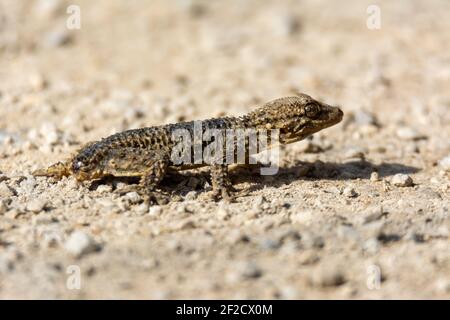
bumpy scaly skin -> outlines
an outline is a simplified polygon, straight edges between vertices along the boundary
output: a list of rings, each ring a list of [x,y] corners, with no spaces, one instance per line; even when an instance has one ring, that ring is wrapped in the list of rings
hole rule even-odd
[[[180,129],[188,130],[192,138],[194,133],[194,122],[180,122],[182,123],[130,130],[115,134],[99,141],[86,144],[74,157],[65,162],[59,162],[43,170],[37,170],[33,174],[37,176],[50,176],[58,178],[72,175],[79,181],[99,179],[106,176],[127,177],[141,177],[139,188],[149,193],[153,192],[167,172],[169,168],[179,170],[190,169],[209,164],[204,162],[191,165],[173,163],[171,156],[174,147],[178,142],[173,139],[173,131]],[[241,117],[228,117],[205,120],[201,122],[203,132],[208,129],[251,129],[262,130],[279,129],[279,143],[286,144],[299,141],[314,133],[338,123],[342,120],[343,112],[337,107],[333,107],[317,101],[305,94],[298,94],[297,96],[281,98],[269,102],[252,112]],[[228,175],[227,164],[211,164],[211,175],[214,195],[228,198],[232,188]],[[247,156],[251,152],[246,150]]]

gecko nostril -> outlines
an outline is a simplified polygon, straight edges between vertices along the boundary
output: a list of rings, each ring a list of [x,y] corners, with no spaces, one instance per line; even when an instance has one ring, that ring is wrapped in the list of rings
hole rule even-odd
[[[339,118],[342,118],[344,114],[340,107],[338,106],[333,107],[335,108],[336,113]]]

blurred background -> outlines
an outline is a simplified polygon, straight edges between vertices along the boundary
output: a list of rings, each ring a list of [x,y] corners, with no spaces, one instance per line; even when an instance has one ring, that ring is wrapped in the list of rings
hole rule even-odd
[[[345,106],[345,110],[386,108],[386,101],[399,112],[380,114],[381,122],[399,121],[411,112],[418,112],[414,121],[420,122],[430,104],[440,104],[449,85],[450,71],[448,2],[443,0],[398,2],[380,1],[374,9],[370,1],[233,1],[159,0],[105,1],[79,1],[49,0],[23,1],[1,0],[0,5],[0,89],[3,95],[0,124],[3,128],[20,130],[34,122],[52,117],[50,108],[42,107],[42,101],[23,101],[13,105],[13,100],[42,99],[52,105],[53,95],[59,95],[58,99],[75,99],[54,105],[70,118],[87,117],[83,124],[89,127],[104,121],[106,127],[151,124],[201,116],[215,116],[223,113],[240,114],[257,103],[299,91]],[[143,118],[135,124],[117,124],[127,112],[140,114]],[[80,15],[80,26],[73,29],[66,28],[74,20],[68,5],[78,6]],[[51,89],[47,96],[39,98],[30,92]],[[20,123],[12,123],[8,117],[20,117]],[[134,112],[120,106],[128,103]],[[435,119],[449,120],[445,114]]]

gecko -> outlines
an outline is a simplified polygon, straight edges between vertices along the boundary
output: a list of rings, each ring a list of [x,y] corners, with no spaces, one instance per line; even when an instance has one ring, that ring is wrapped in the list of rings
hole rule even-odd
[[[45,169],[40,169],[33,172],[33,176],[44,176],[59,179],[63,177],[72,176],[79,182],[98,180],[108,176],[119,177],[140,177],[139,184],[134,187],[145,194],[154,194],[165,175],[172,170],[181,170],[192,169],[204,166],[210,166],[210,173],[212,185],[212,196],[216,199],[231,199],[235,190],[230,181],[228,170],[229,163],[221,161],[207,161],[202,159],[187,163],[175,161],[173,156],[175,148],[180,145],[180,138],[174,133],[181,131],[192,136],[195,134],[196,121],[187,121],[176,123],[128,130],[114,134],[101,140],[87,143],[73,156],[65,161],[58,162]],[[208,130],[214,129],[223,131],[230,130],[246,130],[251,129],[263,132],[270,130],[277,130],[278,135],[276,143],[282,145],[293,143],[301,140],[321,130],[339,123],[343,117],[343,112],[339,107],[326,104],[318,101],[306,94],[298,93],[297,95],[275,99],[244,115],[237,117],[221,117],[204,120],[200,122],[200,133],[204,134]],[[247,141],[243,144],[247,162],[252,153],[262,152],[257,149],[251,150]],[[226,153],[219,151],[216,156],[216,160],[223,160]],[[275,141],[269,140],[266,147],[271,148]],[[200,147],[204,148],[208,142],[201,140]],[[135,188],[130,186],[130,191]]]

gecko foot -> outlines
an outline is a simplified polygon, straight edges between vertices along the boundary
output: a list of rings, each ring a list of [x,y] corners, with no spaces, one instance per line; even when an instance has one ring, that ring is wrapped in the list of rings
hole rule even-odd
[[[237,191],[232,187],[223,187],[215,189],[211,192],[210,196],[214,201],[218,201],[222,200],[229,203],[234,202],[235,202],[235,197],[234,193]]]

